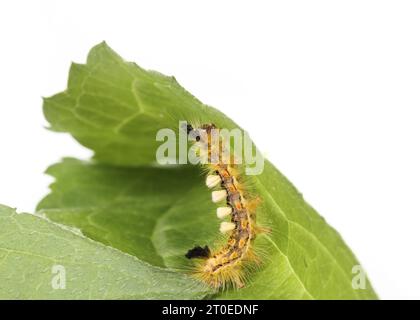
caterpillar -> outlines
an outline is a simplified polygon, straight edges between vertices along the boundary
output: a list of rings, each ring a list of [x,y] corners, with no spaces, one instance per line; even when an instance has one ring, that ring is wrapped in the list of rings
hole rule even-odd
[[[198,152],[208,160],[204,167],[207,171],[206,184],[208,188],[213,189],[211,196],[214,203],[225,201],[225,205],[216,209],[217,218],[225,220],[229,217],[231,221],[222,221],[220,225],[220,232],[227,235],[227,242],[215,250],[211,250],[208,245],[195,247],[188,251],[185,256],[189,259],[199,259],[192,274],[212,287],[217,289],[232,286],[236,288],[242,288],[245,284],[247,276],[252,266],[260,264],[260,260],[253,247],[253,241],[258,233],[268,231],[268,229],[257,226],[255,211],[261,199],[250,197],[242,180],[241,175],[234,160],[234,156],[226,155],[226,147],[218,134],[218,128],[213,124],[205,124],[197,128],[189,124],[186,129],[188,136],[195,140],[198,147]]]

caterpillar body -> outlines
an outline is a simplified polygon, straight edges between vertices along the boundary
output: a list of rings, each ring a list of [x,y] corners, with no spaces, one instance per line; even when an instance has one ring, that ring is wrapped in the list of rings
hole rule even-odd
[[[220,222],[220,232],[227,235],[227,241],[219,248],[211,251],[208,245],[203,247],[197,246],[187,252],[186,257],[190,259],[195,258],[200,259],[193,273],[198,278],[214,288],[225,288],[229,286],[240,288],[245,285],[247,275],[252,266],[258,265],[260,261],[253,247],[252,243],[258,233],[268,231],[256,225],[256,218],[255,211],[260,199],[250,197],[242,180],[241,175],[235,164],[234,157],[226,156],[226,147],[220,137],[215,138],[214,132],[218,130],[214,124],[206,124],[196,129],[188,124],[187,129],[188,135],[194,137],[200,153],[210,160],[204,167],[207,171],[206,184],[210,189],[217,189],[212,192],[212,202],[217,203],[225,201],[225,205],[216,209],[217,217],[224,220],[231,220]]]

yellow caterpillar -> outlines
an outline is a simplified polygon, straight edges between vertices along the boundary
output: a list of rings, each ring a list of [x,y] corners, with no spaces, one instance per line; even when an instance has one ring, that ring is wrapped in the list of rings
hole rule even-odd
[[[255,210],[259,202],[259,198],[250,198],[242,181],[232,156],[225,157],[224,147],[220,137],[214,139],[214,132],[218,130],[214,124],[207,124],[195,129],[191,125],[187,125],[187,132],[189,136],[193,136],[196,141],[201,153],[209,160],[205,167],[207,171],[206,184],[211,189],[218,188],[212,192],[212,201],[216,203],[226,201],[225,205],[218,208],[216,213],[218,218],[231,220],[221,222],[220,227],[221,233],[228,234],[227,242],[218,249],[212,250],[207,246],[203,247],[195,247],[186,254],[186,258],[199,258],[200,260],[193,272],[194,276],[215,288],[225,288],[230,285],[238,289],[245,285],[247,273],[252,265],[258,264],[259,260],[256,254],[252,243],[258,233],[268,231],[256,225]]]

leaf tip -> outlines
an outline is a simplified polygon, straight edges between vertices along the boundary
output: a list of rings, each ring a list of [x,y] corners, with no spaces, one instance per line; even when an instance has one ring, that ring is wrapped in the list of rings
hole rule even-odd
[[[96,45],[91,48],[88,54],[87,63],[88,65],[92,64],[96,64],[99,60],[101,60],[105,58],[109,58],[111,56],[115,58],[122,59],[108,44],[106,41],[102,41]]]

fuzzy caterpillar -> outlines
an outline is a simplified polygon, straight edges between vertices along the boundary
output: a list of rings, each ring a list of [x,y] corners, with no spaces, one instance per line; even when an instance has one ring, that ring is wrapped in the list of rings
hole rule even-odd
[[[212,192],[212,201],[216,203],[226,201],[226,206],[217,208],[217,218],[224,219],[230,216],[230,222],[222,221],[220,227],[220,232],[228,235],[227,243],[212,252],[208,246],[202,247],[195,247],[187,252],[186,257],[190,259],[197,258],[202,259],[196,266],[193,275],[214,288],[225,288],[230,285],[237,288],[245,286],[246,277],[250,266],[260,263],[252,244],[258,232],[266,231],[256,225],[255,210],[259,202],[258,198],[251,199],[246,193],[244,185],[240,181],[240,175],[233,159],[229,156],[227,160],[223,148],[226,148],[220,138],[214,139],[214,132],[218,130],[214,124],[207,124],[195,129],[191,125],[187,125],[187,134],[194,137],[199,148],[199,152],[210,160],[205,167],[208,172],[206,179],[206,185],[211,189],[220,186],[220,189]],[[220,152],[214,157],[215,148]]]

